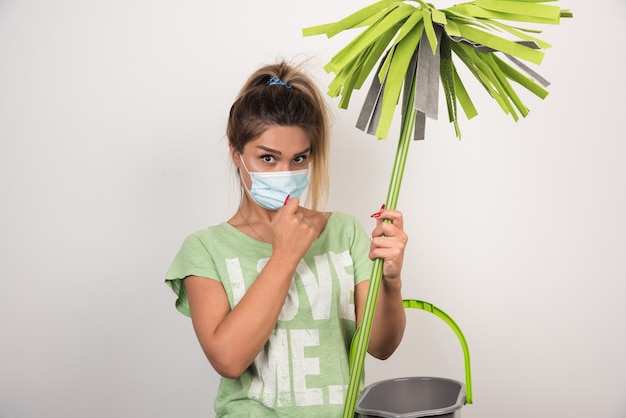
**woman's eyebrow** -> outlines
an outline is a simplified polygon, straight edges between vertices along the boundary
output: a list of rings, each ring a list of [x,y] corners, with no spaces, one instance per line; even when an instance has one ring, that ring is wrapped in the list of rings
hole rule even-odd
[[[267,152],[279,155],[283,155],[282,154],[280,151],[261,145],[256,146],[256,148]]]
[[[267,152],[278,155],[282,155],[282,152],[279,151],[262,145],[258,145],[257,148],[266,152]],[[300,152],[294,154],[295,156],[305,154],[311,151],[311,147],[307,147],[306,149]]]
[[[306,149],[302,151],[295,154],[296,156],[299,155],[305,154],[310,152],[311,151],[311,147],[307,147]]]

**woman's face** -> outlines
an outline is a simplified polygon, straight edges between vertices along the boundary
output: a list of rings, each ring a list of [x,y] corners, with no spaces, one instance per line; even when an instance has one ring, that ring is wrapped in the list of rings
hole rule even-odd
[[[268,128],[265,132],[255,139],[250,141],[245,145],[241,154],[236,151],[232,152],[233,163],[240,169],[243,180],[248,188],[252,187],[249,172],[290,171],[307,169],[310,161],[310,140],[302,128],[295,126],[280,126],[276,125]]]

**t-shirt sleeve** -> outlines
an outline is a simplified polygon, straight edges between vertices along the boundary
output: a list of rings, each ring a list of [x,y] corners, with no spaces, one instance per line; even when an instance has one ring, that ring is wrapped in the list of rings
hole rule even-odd
[[[354,227],[354,240],[351,249],[351,255],[353,260],[354,270],[354,284],[356,285],[366,280],[370,279],[373,264],[369,257],[370,243],[370,239],[363,226],[356,218],[352,218]]]
[[[167,272],[165,281],[168,286],[173,290],[177,297],[175,304],[177,310],[186,316],[190,316],[188,300],[183,281],[187,277],[193,275],[217,280],[218,275],[212,258],[210,253],[202,239],[195,233],[186,238]]]

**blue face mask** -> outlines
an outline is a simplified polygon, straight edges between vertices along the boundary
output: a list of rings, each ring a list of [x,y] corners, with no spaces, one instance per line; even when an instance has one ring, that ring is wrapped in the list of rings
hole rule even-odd
[[[250,196],[261,206],[270,210],[276,210],[283,206],[287,197],[300,199],[302,194],[308,185],[308,169],[293,171],[267,172],[250,172],[241,159],[245,169],[251,177],[252,185],[250,189],[246,189]]]

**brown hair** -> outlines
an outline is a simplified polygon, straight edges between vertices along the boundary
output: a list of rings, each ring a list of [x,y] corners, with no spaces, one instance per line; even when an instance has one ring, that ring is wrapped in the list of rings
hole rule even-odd
[[[260,68],[251,75],[240,91],[230,110],[226,133],[231,147],[241,153],[246,144],[259,136],[272,126],[297,126],[305,131],[311,143],[311,174],[306,203],[316,210],[323,205],[327,197],[329,180],[328,154],[329,148],[329,114],[327,106],[320,91],[312,79],[297,66],[291,65],[283,61]],[[286,84],[268,84],[273,76]]]

